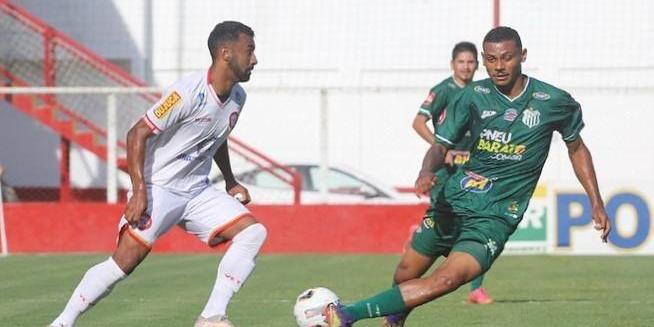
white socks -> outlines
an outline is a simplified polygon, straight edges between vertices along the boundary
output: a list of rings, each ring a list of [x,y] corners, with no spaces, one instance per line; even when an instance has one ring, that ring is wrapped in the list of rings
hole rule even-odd
[[[261,224],[257,223],[247,227],[236,235],[232,240],[232,244],[226,252],[219,264],[218,269],[216,282],[205,307],[201,314],[202,317],[207,318],[217,315],[225,315],[227,306],[234,293],[238,291],[255,267],[255,259],[259,251],[267,236],[267,229]]]
[[[56,326],[73,326],[78,317],[90,307],[94,305],[100,300],[110,293],[115,284],[126,277],[125,273],[121,270],[111,257],[105,261],[94,266],[88,270],[74,291],[69,300],[62,313],[55,319],[51,325]]]

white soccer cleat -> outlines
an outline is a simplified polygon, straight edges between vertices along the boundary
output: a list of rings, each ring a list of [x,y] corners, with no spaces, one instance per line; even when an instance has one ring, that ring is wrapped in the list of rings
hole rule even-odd
[[[197,318],[194,324],[194,327],[235,327],[228,319],[226,315],[218,315],[207,318],[201,316]]]

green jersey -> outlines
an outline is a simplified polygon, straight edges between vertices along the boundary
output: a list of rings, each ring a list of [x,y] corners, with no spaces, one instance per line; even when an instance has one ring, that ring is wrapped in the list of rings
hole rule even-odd
[[[418,114],[426,117],[432,120],[434,130],[436,130],[439,118],[447,106],[452,100],[463,88],[456,83],[453,77],[445,79],[431,89],[427,97],[420,107]]]
[[[558,131],[567,143],[579,139],[579,134],[584,125],[580,106],[567,92],[527,76],[526,86],[522,93],[512,100],[500,92],[489,79],[474,82],[462,91],[450,104],[437,129],[436,140],[450,149],[470,130],[473,140],[469,162],[449,178],[438,200],[438,206],[465,216],[494,217],[503,219],[515,227],[520,221],[538,181],[548,153],[553,132]]]
[[[435,131],[437,131],[439,119],[445,118],[446,109],[449,103],[463,90],[465,86],[459,86],[452,76],[445,79],[431,89],[427,97],[423,102],[419,109],[418,114],[426,117],[431,120]],[[436,173],[436,184],[432,189],[430,199],[433,206],[437,197],[449,176],[455,172],[456,167],[444,167]],[[464,138],[455,145],[456,150],[468,150],[471,142],[471,138],[468,133]]]

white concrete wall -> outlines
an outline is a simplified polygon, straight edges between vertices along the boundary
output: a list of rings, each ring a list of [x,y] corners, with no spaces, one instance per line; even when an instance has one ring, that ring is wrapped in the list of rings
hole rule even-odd
[[[448,76],[448,62],[453,43],[466,39],[479,44],[492,24],[492,0],[408,1],[341,0],[323,1],[290,0],[268,1],[245,0],[231,1],[186,0],[180,12],[180,0],[152,0],[152,35],[145,21],[148,0],[66,1],[49,2],[21,0],[16,1],[104,56],[111,58],[132,57],[134,72],[145,79],[147,71],[143,64],[151,61],[154,81],[163,86],[177,78],[180,73],[207,69],[210,62],[205,40],[215,23],[225,20],[240,20],[255,29],[259,63],[252,76],[252,81],[244,85],[249,92],[248,103],[235,135],[282,162],[319,160],[319,87],[329,87],[329,155],[331,160],[352,166],[392,185],[412,185],[426,146],[410,128],[411,121],[428,90],[433,84]],[[529,53],[524,72],[569,90],[582,104],[587,127],[582,134],[593,152],[601,183],[618,181],[628,187],[632,181],[654,181],[651,166],[654,150],[650,143],[654,132],[649,126],[654,119],[654,59],[649,48],[654,40],[654,2],[646,0],[604,1],[534,1],[502,0],[502,23],[517,28]],[[563,143],[557,138],[543,176],[544,181],[574,179]],[[91,176],[95,160],[87,158],[74,172],[77,185],[103,185],[104,177]],[[8,178],[18,185],[31,172],[11,161]],[[29,141],[24,144],[2,144],[1,156],[16,155],[16,148],[29,146]],[[70,16],[71,6],[78,6],[82,14]],[[25,160],[40,160],[38,154],[21,156]],[[384,87],[381,91],[359,90],[379,86]],[[483,66],[476,77],[486,78]]]

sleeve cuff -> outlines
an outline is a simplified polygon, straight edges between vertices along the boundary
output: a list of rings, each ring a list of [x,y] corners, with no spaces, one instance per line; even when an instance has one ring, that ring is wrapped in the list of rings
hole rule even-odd
[[[154,134],[159,134],[161,131],[161,129],[154,124],[150,119],[147,114],[145,114],[142,119],[146,124],[152,130]]]
[[[423,108],[420,108],[418,112],[419,115],[422,115],[426,117],[431,119],[432,117],[431,112]]]
[[[581,130],[582,130],[585,125],[582,123],[574,132],[567,136],[562,136],[563,140],[568,143],[574,141],[579,138]]]
[[[439,143],[443,145],[447,148],[450,149],[454,147],[456,145],[452,141],[440,135],[436,134],[435,135],[435,140]]]

